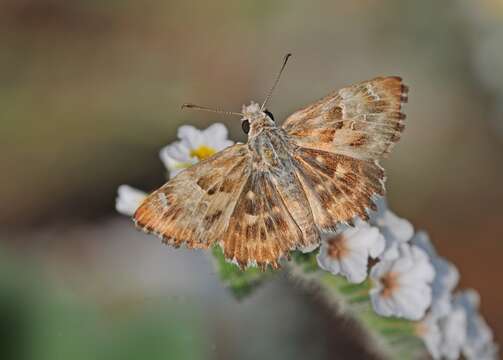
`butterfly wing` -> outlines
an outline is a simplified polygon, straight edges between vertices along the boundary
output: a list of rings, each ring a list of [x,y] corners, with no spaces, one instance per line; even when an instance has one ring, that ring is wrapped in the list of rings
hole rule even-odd
[[[304,148],[298,148],[294,154],[294,158],[298,175],[308,199],[314,218],[315,223],[323,230],[335,230],[337,224],[341,222],[352,223],[352,219],[357,216],[364,220],[368,220],[368,209],[377,210],[373,201],[373,195],[384,195],[384,171],[375,161],[361,160],[349,157],[345,155],[336,154],[321,150]]]
[[[372,160],[377,159],[387,154],[399,139],[404,127],[405,116],[401,111],[401,104],[407,101],[407,95],[408,89],[399,77],[380,77],[338,90],[315,103],[300,110],[289,116],[283,125],[283,129],[302,147],[317,149],[349,156],[358,159]]]
[[[405,116],[401,111],[401,104],[407,100],[407,88],[398,77],[380,77],[339,90],[312,105],[293,113],[283,124],[283,128],[290,136],[298,147],[293,156],[298,176],[307,195],[317,225],[323,229],[333,229],[340,222],[351,223],[355,215],[368,220],[368,209],[375,209],[372,196],[384,194],[384,172],[376,160],[387,154],[399,139],[404,127]]]
[[[236,144],[193,166],[180,173],[160,188],[149,195],[137,210],[134,216],[134,220],[138,227],[149,233],[153,233],[162,238],[164,242],[174,246],[179,246],[183,244],[190,248],[207,248],[222,239],[242,188],[250,174],[249,152],[244,144]]]
[[[134,216],[137,226],[162,238],[164,242],[174,246],[185,245],[190,248],[206,248],[217,243],[223,248],[226,259],[235,263],[243,268],[251,265],[279,267],[279,258],[287,255],[290,250],[306,248],[318,243],[318,234],[308,208],[308,202],[304,197],[303,207],[297,202],[293,202],[289,192],[277,189],[282,185],[267,171],[252,170],[249,150],[245,144],[232,146],[208,159],[185,170],[149,196],[139,207]]]
[[[269,173],[258,171],[251,174],[240,195],[224,238],[223,245],[225,256],[242,267],[254,264],[264,267],[269,264],[275,268],[279,266],[278,261],[281,257],[287,255],[289,250],[297,249],[304,241],[303,232],[293,218],[277,188],[272,181]]]

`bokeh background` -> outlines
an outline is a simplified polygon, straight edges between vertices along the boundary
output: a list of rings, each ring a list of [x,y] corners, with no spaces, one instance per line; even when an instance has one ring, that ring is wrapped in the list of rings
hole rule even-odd
[[[2,171],[0,193],[0,357],[4,359],[306,359],[327,359],[351,353],[352,358],[370,358],[347,322],[336,317],[280,274],[249,298],[238,303],[220,283],[207,255],[200,251],[173,250],[134,230],[131,222],[113,211],[117,185],[125,183],[150,191],[163,183],[166,174],[158,158],[158,149],[175,139],[177,126],[190,123],[202,128],[216,121],[226,122],[234,140],[244,140],[238,120],[211,114],[180,111],[180,104],[187,101],[236,110],[251,100],[262,101],[286,51],[294,54],[269,107],[278,119],[337,88],[379,75],[401,75],[410,87],[407,128],[401,141],[387,162],[389,198],[393,210],[429,232],[439,252],[460,267],[462,287],[476,288],[482,296],[482,311],[500,343],[503,338],[503,291],[501,286],[503,239],[503,0],[263,1],[1,0],[0,5],[0,161]]]

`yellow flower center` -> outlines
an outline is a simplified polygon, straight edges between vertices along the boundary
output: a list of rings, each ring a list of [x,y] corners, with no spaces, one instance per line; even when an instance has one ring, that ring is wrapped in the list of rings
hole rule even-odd
[[[195,149],[194,149],[190,152],[190,156],[193,157],[197,157],[199,161],[205,160],[216,153],[216,150],[212,148],[205,145],[202,145]]]

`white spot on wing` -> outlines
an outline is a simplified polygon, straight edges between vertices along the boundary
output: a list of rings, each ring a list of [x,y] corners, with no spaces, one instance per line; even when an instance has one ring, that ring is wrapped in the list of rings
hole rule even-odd
[[[166,195],[164,193],[160,192],[158,193],[158,197],[162,207],[166,209],[169,207],[168,201]]]

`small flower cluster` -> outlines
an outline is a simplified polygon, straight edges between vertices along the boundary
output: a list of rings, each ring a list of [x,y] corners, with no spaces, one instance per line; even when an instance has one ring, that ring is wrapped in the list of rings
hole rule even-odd
[[[354,228],[344,226],[334,233],[326,234],[317,257],[319,267],[334,274],[343,275],[349,282],[358,283],[365,281],[367,273],[368,257],[378,261],[370,270],[371,289],[370,294],[371,302],[375,311],[382,316],[394,316],[416,321],[414,328],[417,336],[422,338],[433,359],[458,359],[462,355],[467,359],[497,359],[498,346],[494,343],[492,333],[486,322],[478,312],[479,296],[473,289],[452,294],[459,281],[459,273],[455,266],[437,254],[426,233],[420,231],[414,234],[414,230],[410,222],[395,215],[381,198],[378,202],[378,211],[367,224],[357,219]]]
[[[317,258],[320,267],[334,274],[339,274],[345,277],[349,282],[358,283],[363,282],[367,277],[369,256],[377,261],[370,271],[370,277],[372,285],[370,296],[374,311],[383,316],[392,316],[405,318],[411,320],[418,320],[422,318],[432,301],[432,284],[435,278],[435,270],[426,252],[416,245],[410,242],[414,234],[413,226],[406,220],[400,218],[387,208],[386,203],[383,199],[378,199],[378,212],[366,223],[356,218],[354,228],[345,226],[335,232],[326,235]],[[344,251],[333,251],[335,246]]]
[[[378,209],[371,217],[368,223],[356,218],[353,226],[343,225],[333,232],[322,233],[322,242],[316,259],[320,268],[333,274],[343,276],[351,283],[361,283],[369,277],[372,285],[369,294],[371,303],[376,313],[383,316],[393,316],[415,321],[415,334],[423,340],[426,347],[434,359],[457,359],[462,355],[468,359],[497,359],[498,347],[494,344],[491,330],[478,312],[479,300],[478,294],[473,289],[452,294],[459,281],[458,271],[453,265],[437,254],[425,232],[415,232],[410,222],[399,217],[390,210],[382,197],[377,201]],[[181,126],[178,131],[178,141],[163,148],[159,154],[171,177],[186,168],[233,144],[224,125],[217,123],[202,131],[190,126]],[[119,213],[131,216],[146,196],[146,193],[126,185],[120,185],[115,207]],[[369,257],[374,264],[369,271]]]
[[[449,359],[458,359],[461,354],[467,359],[497,359],[498,347],[494,342],[492,332],[483,318],[478,311],[480,301],[479,296],[474,290],[466,290],[452,293],[458,282],[458,271],[444,259],[436,255],[426,235],[421,233],[423,244],[429,248],[430,253],[433,258],[437,275],[433,287],[433,291],[436,295],[427,315],[416,327],[417,333],[424,341],[433,358],[438,359],[444,358]]]

